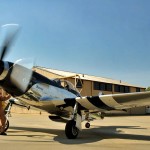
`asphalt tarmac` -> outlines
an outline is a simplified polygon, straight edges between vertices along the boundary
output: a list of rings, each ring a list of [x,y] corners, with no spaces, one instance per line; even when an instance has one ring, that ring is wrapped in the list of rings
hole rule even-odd
[[[46,114],[42,115],[20,114],[12,114],[12,117],[10,117],[10,127],[7,133],[7,136],[0,136],[0,150],[25,150],[29,149],[36,150],[56,149],[64,150],[62,149],[69,150],[121,150],[135,150],[133,149],[140,150],[150,150],[150,116],[143,116],[107,117],[103,120],[96,120],[91,123],[91,128],[87,130],[84,126],[85,123],[83,123],[83,131],[79,135],[77,139],[71,140],[67,139],[64,132],[65,123],[54,122],[50,120]]]

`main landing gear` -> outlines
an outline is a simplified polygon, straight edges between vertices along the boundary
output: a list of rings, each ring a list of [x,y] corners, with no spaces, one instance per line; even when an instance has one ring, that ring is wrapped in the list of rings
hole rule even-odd
[[[72,120],[71,120],[67,122],[65,129],[65,133],[68,139],[73,139],[77,138],[78,134],[79,134],[79,130],[76,126],[76,121]]]
[[[9,126],[9,120],[10,112],[13,102],[13,100],[9,100],[9,101],[5,109],[5,114],[6,118],[5,129],[4,131],[6,132],[8,130]]]
[[[81,124],[81,122],[79,118],[77,119],[79,120],[75,120],[73,119],[67,122],[65,129],[65,133],[68,139],[73,139],[77,138],[78,135],[80,130],[82,129],[76,124]],[[90,124],[88,121],[85,125],[86,128],[90,128]]]
[[[18,105],[18,106],[27,108],[29,111],[30,107],[24,106],[26,105],[18,104],[15,102],[15,99],[10,99],[5,109],[5,114],[7,121],[6,119],[5,129],[5,133],[7,131],[9,127],[9,123],[10,111],[13,104]]]
[[[73,139],[77,138],[77,137],[79,133],[82,129],[81,128],[81,122],[85,120],[88,122],[85,124],[86,129],[87,128],[90,128],[90,121],[94,120],[92,119],[94,118],[90,117],[90,113],[88,111],[86,114],[84,120],[82,117],[81,112],[79,106],[79,105],[77,102],[74,107],[74,110],[73,115],[71,120],[67,122],[65,129],[65,133],[68,139]]]
[[[79,133],[79,131],[83,130],[81,128],[82,117],[81,112],[81,111],[78,105],[79,105],[76,101],[75,107],[74,105],[74,110],[72,119],[66,123],[65,132],[67,138],[69,139],[73,139],[77,138],[77,137]],[[86,128],[90,128],[90,121],[93,121],[94,118],[90,117],[90,112],[87,112],[85,118],[83,119],[87,121],[87,123],[85,125]],[[99,114],[101,119],[104,119],[104,114],[103,112]]]
[[[77,138],[77,137],[79,133],[79,131],[83,130],[81,128],[81,120],[82,122],[81,117],[81,112],[78,106],[78,105],[77,101],[74,107],[73,116],[71,120],[67,122],[65,129],[65,133],[68,139],[73,139]]]

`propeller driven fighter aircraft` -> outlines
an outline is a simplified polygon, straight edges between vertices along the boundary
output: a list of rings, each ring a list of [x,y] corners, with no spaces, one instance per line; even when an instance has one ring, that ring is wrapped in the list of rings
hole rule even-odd
[[[29,62],[25,63],[24,64],[24,60],[20,60],[14,63],[8,61],[4,61],[4,58],[16,34],[17,30],[10,33],[7,33],[1,48],[0,65],[0,85],[4,90],[10,94],[22,104],[28,106],[34,107],[47,112],[51,114],[61,118],[66,117],[70,118],[66,124],[65,131],[67,138],[72,139],[77,138],[78,134],[82,129],[81,127],[81,123],[83,120],[83,115],[87,114],[85,118],[87,120],[86,127],[89,128],[90,124],[89,122],[90,118],[89,114],[94,113],[101,112],[102,114],[107,111],[116,110],[125,110],[131,108],[150,105],[150,92],[129,93],[123,94],[103,95],[87,97],[82,97],[78,91],[67,81],[62,81],[59,79],[49,79],[34,71],[33,71],[31,66]],[[16,29],[16,25],[10,25],[6,26],[2,28],[10,26]]]

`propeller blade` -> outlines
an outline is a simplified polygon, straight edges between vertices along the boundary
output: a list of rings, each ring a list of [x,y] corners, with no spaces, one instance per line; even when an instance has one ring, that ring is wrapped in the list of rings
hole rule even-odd
[[[19,25],[15,24],[5,24],[7,25],[3,25],[2,28],[4,39],[2,45],[2,47],[0,53],[0,60],[3,60],[4,58],[7,54],[11,45],[15,38],[19,30]]]

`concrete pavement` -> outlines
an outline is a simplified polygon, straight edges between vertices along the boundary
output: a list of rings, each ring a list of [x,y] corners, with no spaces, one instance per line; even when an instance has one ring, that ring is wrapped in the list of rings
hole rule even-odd
[[[62,149],[76,150],[78,149],[85,150],[108,149],[112,150],[121,149],[125,149],[148,150],[150,147],[150,116],[132,116],[126,117],[128,116],[118,117],[107,117],[103,120],[96,120],[91,123],[91,129],[85,129],[83,124],[83,131],[79,135],[78,139],[72,140],[67,139],[64,132],[65,123],[60,123],[54,122],[48,119],[48,115],[44,114],[42,115],[34,114],[36,115],[28,114],[12,114],[12,117],[10,117],[10,127],[7,133],[7,136],[0,136],[0,150],[5,150],[9,149],[14,150],[20,149],[23,150],[30,149],[34,150],[49,149],[59,149],[64,150]]]

